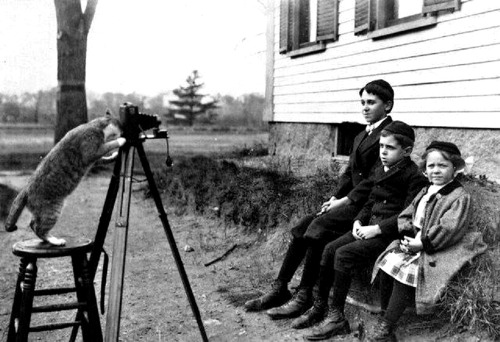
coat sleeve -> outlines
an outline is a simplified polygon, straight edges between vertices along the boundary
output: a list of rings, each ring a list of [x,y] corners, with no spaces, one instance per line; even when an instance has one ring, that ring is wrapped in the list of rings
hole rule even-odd
[[[358,213],[354,219],[354,221],[355,221],[359,220],[363,226],[368,224],[371,216],[372,209],[374,205],[375,201],[371,197],[363,206],[359,213]]]
[[[408,206],[402,211],[397,220],[398,224],[398,230],[401,235],[407,235],[413,237],[417,234],[413,224],[413,220],[415,213],[417,207],[419,202],[422,197],[423,196],[419,193],[412,201],[409,206]]]
[[[408,180],[408,188],[404,203],[403,209],[409,206],[415,198],[417,194],[421,191],[421,189],[427,185],[427,180],[420,172],[412,173]],[[383,220],[378,224],[382,232],[382,235],[389,235],[398,234],[398,217],[400,214],[400,212]]]
[[[422,240],[425,252],[429,254],[445,249],[459,242],[467,232],[471,201],[469,194],[463,194],[463,195],[454,200],[437,221],[437,223],[427,228],[425,234]]]
[[[346,169],[342,174],[339,179],[338,186],[334,196],[339,199],[344,197],[348,195],[354,187],[353,174],[355,168],[353,168],[355,163],[356,155],[356,149],[359,144],[360,140],[362,136],[358,134],[354,139],[353,146],[349,154],[349,158],[348,165]],[[355,199],[351,198],[351,200],[356,201]]]
[[[355,187],[352,188],[346,196],[355,203],[362,203],[366,202],[369,197],[375,181],[377,171],[382,165],[379,158],[376,163],[373,165],[367,178],[358,183]]]
[[[335,193],[334,194],[335,197],[339,199],[345,196],[351,191],[353,187],[352,183],[352,173],[351,162],[349,162],[349,164],[346,169],[342,174],[339,179],[339,184]]]

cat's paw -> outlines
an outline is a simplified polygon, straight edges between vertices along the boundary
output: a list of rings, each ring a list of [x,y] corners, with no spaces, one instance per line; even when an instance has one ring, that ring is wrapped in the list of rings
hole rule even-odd
[[[62,246],[66,244],[66,240],[52,236],[46,236],[44,240],[49,243],[56,246]]]
[[[122,137],[120,137],[118,138],[117,139],[118,144],[121,148],[121,146],[125,145],[126,141],[126,139]]]
[[[110,161],[115,159],[118,155],[118,151],[114,151],[111,155],[107,156],[104,156],[100,158],[105,161]]]

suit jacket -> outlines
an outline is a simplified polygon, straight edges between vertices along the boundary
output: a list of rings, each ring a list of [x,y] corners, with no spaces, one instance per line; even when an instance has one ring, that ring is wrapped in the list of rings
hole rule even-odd
[[[390,123],[392,122],[392,118],[389,116],[369,135],[364,131],[357,135],[354,140],[352,152],[351,152],[348,165],[345,171],[340,178],[336,193],[334,195],[337,199],[346,196],[350,199],[357,205],[362,206],[367,199],[371,188],[363,187],[357,187],[361,182],[369,177],[374,167],[379,159],[379,140],[381,131]]]
[[[397,219],[399,214],[409,205],[422,188],[428,186],[428,181],[409,156],[402,159],[402,160],[385,172],[382,165],[377,167],[372,177],[367,182],[372,182],[372,188],[368,200],[358,214],[355,219],[361,221],[362,225],[378,224],[382,232],[382,236],[393,239],[399,237]]]

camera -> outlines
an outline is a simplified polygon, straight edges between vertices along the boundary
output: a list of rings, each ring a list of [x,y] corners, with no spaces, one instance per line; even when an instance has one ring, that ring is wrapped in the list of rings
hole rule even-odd
[[[140,113],[138,107],[130,103],[125,103],[120,106],[119,114],[121,123],[123,127],[123,133],[124,137],[128,140],[134,140],[138,139],[140,134],[150,129],[158,129],[161,123],[161,122],[157,115],[152,115]]]

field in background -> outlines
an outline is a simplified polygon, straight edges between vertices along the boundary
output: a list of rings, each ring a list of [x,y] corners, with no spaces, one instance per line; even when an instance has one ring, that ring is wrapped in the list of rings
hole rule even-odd
[[[25,125],[0,125],[0,155],[4,155],[12,153],[45,153],[50,150],[53,144],[54,134],[53,128],[49,126]]]
[[[187,156],[199,154],[210,155],[227,153],[238,149],[249,148],[256,145],[268,146],[268,132],[230,131],[226,132],[216,131],[198,131],[190,129],[173,129],[168,131],[170,155],[175,156]],[[53,147],[53,131],[50,127],[21,126],[11,125],[7,126],[0,126],[0,169],[14,169],[19,165],[28,168],[36,166],[41,156],[45,155]],[[160,153],[167,151],[167,145],[164,139],[154,139],[145,141],[144,147],[147,152]]]

